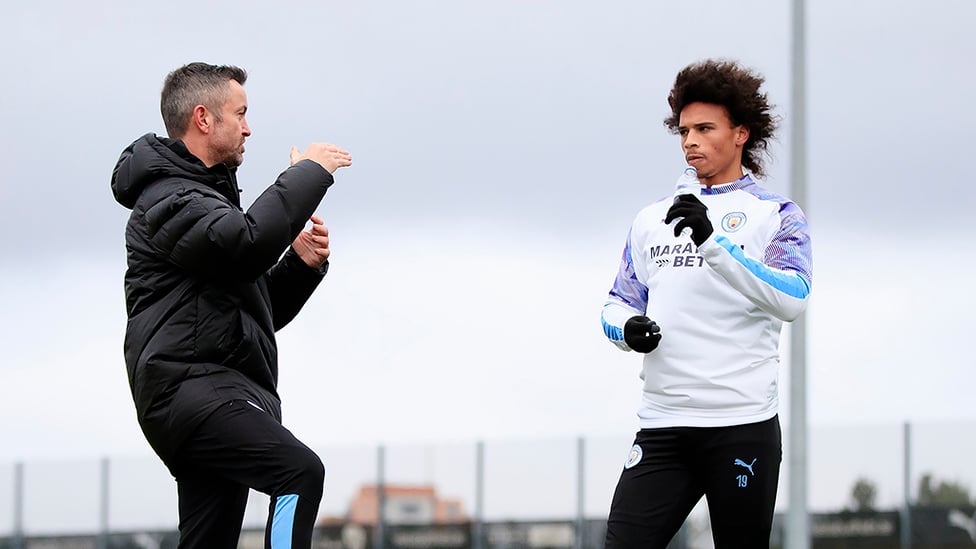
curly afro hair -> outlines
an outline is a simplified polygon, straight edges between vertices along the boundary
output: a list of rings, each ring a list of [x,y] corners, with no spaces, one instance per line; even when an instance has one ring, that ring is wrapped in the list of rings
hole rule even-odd
[[[771,107],[768,103],[766,94],[759,89],[766,79],[761,75],[732,61],[707,59],[688,66],[678,73],[667,99],[673,113],[663,121],[671,133],[677,134],[680,114],[687,104],[698,102],[721,105],[727,110],[733,126],[744,125],[749,129],[749,137],[743,147],[742,165],[757,176],[764,176],[764,156],[768,158],[768,142],[773,139],[779,120],[771,114]]]

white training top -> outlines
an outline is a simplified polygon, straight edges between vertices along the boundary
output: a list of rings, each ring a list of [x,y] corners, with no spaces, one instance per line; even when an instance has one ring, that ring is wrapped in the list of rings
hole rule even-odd
[[[797,318],[805,309],[812,282],[811,248],[805,216],[796,203],[760,188],[749,174],[734,182],[709,188],[701,186],[699,198],[707,207],[714,233],[698,249],[686,234],[675,238],[672,225],[662,222],[673,202],[671,195],[641,210],[631,227],[618,274],[602,314],[605,335],[622,350],[630,350],[623,340],[623,325],[633,315],[645,315],[659,324],[662,338],[658,347],[644,357],[641,377],[645,384],[638,414],[641,428],[684,426],[701,427],[737,425],[767,420],[777,414],[778,405],[778,346],[782,323]]]

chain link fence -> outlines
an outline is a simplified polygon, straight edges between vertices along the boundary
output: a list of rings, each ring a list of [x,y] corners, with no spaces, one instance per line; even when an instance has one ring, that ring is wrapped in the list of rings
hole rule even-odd
[[[507,548],[602,548],[605,520],[616,481],[632,442],[633,433],[608,436],[520,439],[438,444],[327,447],[316,449],[327,468],[326,492],[321,507],[317,547],[341,549],[383,549],[429,547],[468,549]],[[856,425],[809,429],[809,490],[813,547],[976,547],[976,511],[971,490],[976,484],[976,424],[943,422],[927,424]],[[0,549],[151,548],[176,547],[176,485],[163,465],[152,455],[84,460],[60,460],[0,464]],[[239,547],[263,547],[263,530],[268,511],[268,497],[252,491]],[[701,502],[672,544],[676,548],[711,547],[706,504]],[[777,499],[773,546],[781,546],[788,493],[788,460],[784,459]]]

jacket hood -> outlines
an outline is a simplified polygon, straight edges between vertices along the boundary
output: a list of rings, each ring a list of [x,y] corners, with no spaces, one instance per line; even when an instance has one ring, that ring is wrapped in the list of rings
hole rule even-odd
[[[208,168],[198,159],[189,152],[182,141],[159,136],[149,133],[136,140],[123,151],[113,171],[111,185],[114,197],[120,204],[129,209],[133,208],[139,196],[147,185],[164,178],[175,177],[197,181],[223,191],[236,192],[236,184],[231,173],[230,181],[233,189],[223,188],[222,181],[227,180],[228,172],[227,168],[221,165]]]

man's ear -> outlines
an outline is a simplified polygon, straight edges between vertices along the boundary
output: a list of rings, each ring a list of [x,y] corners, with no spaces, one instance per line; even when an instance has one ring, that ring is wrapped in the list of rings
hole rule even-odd
[[[213,127],[213,117],[206,107],[202,105],[197,105],[193,110],[191,118],[193,127],[201,133],[206,134],[210,133]]]
[[[743,146],[748,140],[750,133],[749,128],[743,124],[740,124],[736,129],[737,131],[735,143],[738,146]]]

